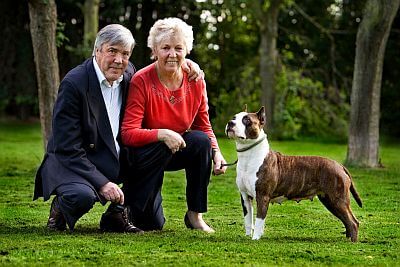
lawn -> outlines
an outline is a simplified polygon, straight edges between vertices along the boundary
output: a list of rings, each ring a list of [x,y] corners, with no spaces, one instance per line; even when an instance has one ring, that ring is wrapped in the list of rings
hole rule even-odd
[[[164,206],[167,222],[163,231],[146,233],[142,235],[99,233],[99,219],[105,208],[98,204],[79,221],[74,232],[53,233],[45,229],[50,203],[42,200],[32,201],[34,176],[43,154],[40,126],[36,123],[0,122],[0,265],[19,266],[42,265],[51,266],[113,266],[269,266],[400,266],[400,215],[399,211],[400,195],[400,143],[389,143],[381,145],[381,157],[385,168],[375,169],[360,169],[350,168],[357,189],[363,201],[364,207],[360,209],[352,199],[352,210],[360,222],[359,243],[352,243],[345,237],[342,223],[328,212],[319,201],[285,202],[281,205],[271,205],[267,218],[265,235],[257,242],[244,235],[240,198],[235,183],[235,168],[230,168],[225,175],[212,178],[209,190],[209,211],[204,217],[216,231],[214,235],[186,229],[183,222],[183,217],[186,210],[184,190],[185,181],[183,172],[166,173],[163,190]],[[346,144],[292,141],[288,142],[271,141],[272,149],[288,154],[321,155],[343,162],[346,154]],[[230,162],[237,158],[232,140],[221,138],[220,145],[226,158]]]

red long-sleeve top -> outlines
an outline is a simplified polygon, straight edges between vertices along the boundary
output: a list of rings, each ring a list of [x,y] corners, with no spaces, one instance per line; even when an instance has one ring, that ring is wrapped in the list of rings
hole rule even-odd
[[[182,135],[185,131],[192,130],[199,130],[205,132],[211,140],[212,148],[219,149],[218,144],[209,119],[208,108],[208,103],[205,83],[203,79],[197,81],[188,81],[187,73],[183,71],[184,75],[182,86],[177,91],[169,91],[159,80],[154,63],[137,72],[131,80],[125,113],[121,128],[121,137],[124,144],[129,146],[138,147],[158,141],[158,129],[170,129]]]

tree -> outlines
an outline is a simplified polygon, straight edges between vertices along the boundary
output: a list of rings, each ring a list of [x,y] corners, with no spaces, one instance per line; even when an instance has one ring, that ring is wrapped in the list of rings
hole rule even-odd
[[[51,127],[52,113],[57,93],[57,89],[60,82],[59,69],[56,46],[56,37],[57,15],[55,0],[28,0],[29,7],[30,27],[32,41],[38,86],[39,105],[40,117],[44,146],[46,147],[51,131]]]
[[[80,8],[83,16],[83,36],[82,43],[77,45],[76,47],[69,47],[68,49],[78,56],[80,60],[86,59],[92,55],[93,47],[98,30],[99,26],[99,10],[100,0],[84,0],[83,4],[79,3],[75,4]]]
[[[94,42],[98,31],[99,10],[99,6],[100,0],[85,0],[84,7],[83,5],[84,23],[83,49],[88,50],[88,55],[86,56],[89,56],[92,51]]]
[[[259,51],[260,55],[260,70],[261,88],[262,92],[261,97],[261,104],[266,107],[267,124],[270,128],[272,125],[273,112],[275,104],[275,91],[276,77],[278,58],[277,42],[278,32],[278,20],[279,10],[283,0],[272,0],[268,1],[252,1],[253,5],[253,10],[256,18],[259,23],[260,41]]]
[[[351,98],[351,105],[349,135],[347,158],[347,164],[366,167],[379,167],[379,129],[380,103],[382,72],[383,63],[385,50],[392,23],[399,7],[400,0],[368,0],[363,11],[363,19],[360,25],[357,33],[356,50]]]

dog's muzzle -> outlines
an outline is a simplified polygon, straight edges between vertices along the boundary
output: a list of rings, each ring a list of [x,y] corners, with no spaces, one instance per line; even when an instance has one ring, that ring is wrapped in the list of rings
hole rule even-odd
[[[235,122],[231,120],[231,121],[228,122],[226,126],[225,131],[226,135],[229,137],[233,136],[235,132],[233,128],[235,127]]]

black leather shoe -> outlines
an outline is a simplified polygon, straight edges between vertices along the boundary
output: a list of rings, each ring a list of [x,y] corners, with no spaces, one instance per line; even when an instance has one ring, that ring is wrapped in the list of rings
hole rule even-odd
[[[59,207],[58,198],[56,195],[53,199],[50,210],[50,213],[49,218],[47,224],[47,228],[51,230],[63,231],[66,230],[66,220]]]
[[[129,220],[128,214],[129,214],[128,208],[123,206],[114,204],[110,204],[110,205],[106,212],[102,214],[100,225],[100,230],[106,232],[134,233],[141,234],[145,232],[139,228],[135,227]]]

